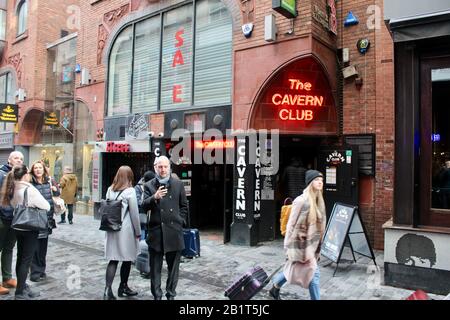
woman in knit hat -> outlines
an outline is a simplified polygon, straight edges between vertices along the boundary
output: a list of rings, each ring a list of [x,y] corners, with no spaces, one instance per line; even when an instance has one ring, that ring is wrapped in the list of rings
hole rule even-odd
[[[273,286],[269,292],[274,299],[280,300],[280,288],[287,282],[291,284],[297,284],[305,288],[309,288],[311,300],[320,300],[320,272],[317,262],[320,258],[320,249],[326,225],[326,211],[322,193],[323,191],[323,175],[319,171],[313,170],[308,170],[305,177],[306,187],[301,195],[296,198],[293,203],[290,216],[287,225],[284,246],[287,256],[287,260],[283,271],[277,274],[273,280]]]

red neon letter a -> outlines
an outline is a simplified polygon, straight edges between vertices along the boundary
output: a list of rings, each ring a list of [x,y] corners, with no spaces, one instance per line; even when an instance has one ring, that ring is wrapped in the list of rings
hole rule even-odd
[[[177,50],[174,56],[173,61],[172,67],[176,67],[177,64],[184,65],[184,61],[182,53],[180,49],[178,50]]]

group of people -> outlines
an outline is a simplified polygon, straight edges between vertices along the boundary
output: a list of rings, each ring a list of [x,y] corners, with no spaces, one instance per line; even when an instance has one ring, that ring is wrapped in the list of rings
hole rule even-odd
[[[0,203],[0,242],[2,281],[0,288],[0,295],[8,294],[10,288],[15,288],[15,299],[26,300],[39,296],[39,292],[31,290],[26,281],[29,272],[31,282],[38,282],[46,279],[46,260],[49,236],[56,227],[56,221],[54,217],[54,206],[53,197],[60,196],[67,204],[69,212],[69,222],[73,224],[73,208],[77,187],[77,180],[70,167],[65,167],[60,182],[56,182],[49,174],[48,166],[41,160],[35,161],[29,170],[25,164],[22,152],[15,151],[10,154],[7,163],[0,168],[0,184],[1,188]],[[14,214],[14,208],[19,204],[24,204],[29,207],[39,208],[47,211],[48,223],[47,230],[39,232],[15,228],[11,226]],[[13,251],[17,241],[16,281],[12,276],[12,267]],[[61,217],[60,223],[65,221],[65,212]]]
[[[154,179],[151,172],[147,172],[139,183],[133,188],[134,173],[129,166],[122,166],[118,169],[112,184],[107,190],[106,198],[110,200],[122,200],[122,228],[118,231],[106,231],[105,258],[109,261],[106,272],[106,284],[103,296],[105,300],[113,300],[117,299],[113,292],[112,285],[119,262],[121,262],[120,277],[120,283],[118,289],[118,297],[133,296],[139,294],[127,286],[132,262],[136,260],[139,249],[139,241],[142,231],[139,216],[140,211],[149,213],[147,225],[148,230],[146,240],[149,252],[151,291],[155,300],[161,300],[163,295],[161,287],[161,275],[164,256],[168,267],[168,276],[166,284],[166,299],[171,300],[175,299],[181,253],[184,248],[183,228],[186,224],[187,210],[187,200],[184,187],[181,181],[172,175],[170,161],[166,156],[160,156],[154,160]]]
[[[106,194],[107,200],[121,200],[122,225],[120,231],[107,231],[105,237],[105,258],[109,261],[106,270],[106,282],[103,298],[109,300],[117,299],[111,287],[120,261],[120,282],[117,293],[119,297],[134,296],[139,293],[128,286],[131,265],[139,253],[139,240],[142,232],[140,214],[148,214],[146,240],[149,252],[151,292],[155,300],[162,300],[161,276],[163,261],[165,257],[168,271],[165,296],[169,300],[175,299],[178,280],[181,253],[184,248],[183,228],[186,224],[188,210],[186,194],[182,182],[172,175],[170,161],[166,156],[159,156],[154,161],[154,172],[147,172],[135,186],[133,171],[129,166],[120,166]],[[54,220],[53,197],[61,195],[68,205],[68,215],[69,223],[73,223],[73,207],[77,186],[76,176],[66,167],[58,185],[49,175],[47,166],[41,161],[34,162],[29,170],[23,163],[23,155],[19,152],[11,152],[7,164],[0,168],[1,201],[0,214],[0,239],[2,282],[0,288],[0,294],[8,294],[10,288],[15,288],[15,298],[28,300],[39,296],[39,292],[33,290],[25,283],[30,270],[30,281],[41,281],[46,278],[46,258],[48,243],[48,237],[52,232],[52,222],[45,232],[29,231],[10,228],[15,206],[21,203],[48,211],[48,221]],[[320,258],[320,250],[326,223],[326,215],[323,197],[323,174],[315,170],[308,170],[305,174],[305,186],[301,194],[295,198],[289,218],[284,242],[287,258],[284,269],[273,278],[273,286],[268,293],[275,299],[280,299],[280,288],[286,283],[294,283],[309,288],[311,299],[320,299],[320,271],[317,263]],[[12,276],[12,255],[17,240],[16,281]],[[62,214],[60,223],[65,223],[65,215]]]

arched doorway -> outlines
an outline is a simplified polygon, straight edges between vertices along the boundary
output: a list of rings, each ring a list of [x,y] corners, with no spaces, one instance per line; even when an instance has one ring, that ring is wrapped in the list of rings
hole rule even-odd
[[[338,121],[334,97],[327,74],[321,64],[312,56],[307,56],[287,64],[277,71],[266,83],[257,98],[249,122],[249,128],[256,129],[279,129],[281,134],[312,135],[337,135]]]
[[[25,115],[23,120],[19,131],[17,137],[16,144],[21,145],[32,145],[41,143],[42,137],[41,133],[43,124],[43,113],[41,110],[32,108]]]

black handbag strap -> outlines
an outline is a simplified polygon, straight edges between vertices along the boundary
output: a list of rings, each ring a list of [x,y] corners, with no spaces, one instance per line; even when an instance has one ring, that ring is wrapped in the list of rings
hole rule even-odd
[[[23,206],[28,207],[28,192],[27,192],[29,187],[26,187],[24,193]]]
[[[120,195],[122,194],[123,191],[126,189],[120,191],[119,194],[116,196],[116,198],[115,198],[116,201]],[[107,196],[107,198],[110,198]],[[109,199],[108,199],[109,200]]]

